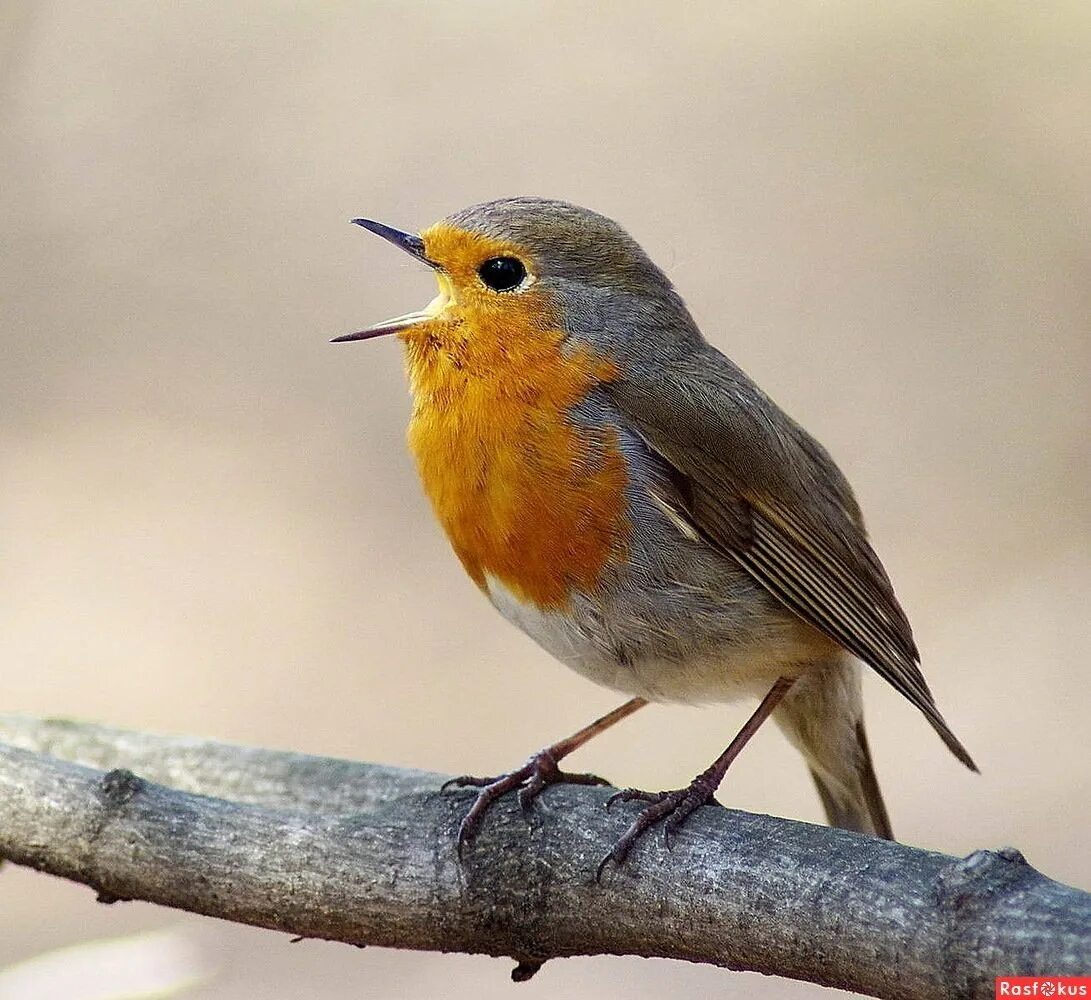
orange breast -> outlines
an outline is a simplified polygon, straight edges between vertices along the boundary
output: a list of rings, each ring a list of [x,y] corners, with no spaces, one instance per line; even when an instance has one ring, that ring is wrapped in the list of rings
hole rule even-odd
[[[484,589],[487,574],[499,579],[518,597],[546,609],[565,607],[574,589],[593,591],[606,565],[623,554],[628,530],[624,492],[627,471],[613,429],[591,430],[573,423],[569,411],[596,385],[614,378],[614,366],[583,347],[562,350],[562,334],[542,324],[539,296],[527,294],[523,329],[512,329],[513,313],[509,307],[502,318],[463,316],[447,336],[406,337],[414,407],[408,440],[436,513],[467,572]]]

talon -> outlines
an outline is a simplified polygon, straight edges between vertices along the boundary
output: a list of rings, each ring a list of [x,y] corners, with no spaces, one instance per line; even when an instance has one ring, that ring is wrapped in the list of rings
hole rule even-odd
[[[703,804],[713,801],[712,790],[701,776],[686,788],[669,792],[650,793],[632,789],[623,790],[611,796],[606,805],[618,800],[638,800],[650,803],[636,817],[611,851],[600,864],[595,879],[601,882],[601,875],[610,859],[621,866],[637,841],[655,825],[662,823],[662,843],[668,851],[673,850],[675,835],[692,813]]]
[[[462,820],[459,825],[457,841],[458,841],[458,852],[460,857],[465,846],[471,843],[476,839],[481,822],[483,811],[477,811],[475,807],[479,799]]]
[[[524,815],[529,815],[533,802],[544,788],[546,783],[536,776],[520,788],[517,794],[517,801]]]
[[[561,782],[574,784],[592,786],[608,786],[612,783],[598,775],[587,773],[579,773],[559,772]]]
[[[662,792],[648,792],[633,788],[626,788],[615,793],[609,797],[606,803],[606,808],[610,809],[613,804],[618,801],[632,801],[637,800],[655,803],[660,801],[670,793]]]
[[[476,777],[468,775],[463,775],[447,779],[440,787],[440,791],[444,792],[453,787],[483,787],[496,781],[498,779],[491,777],[487,778],[483,777]]]
[[[630,836],[632,828],[624,834],[611,850],[599,863],[596,873],[596,881],[601,883],[602,876],[608,864],[612,861],[619,868],[623,865],[636,838]]]
[[[547,749],[535,755],[522,767],[508,774],[492,778],[479,778],[466,775],[450,779],[442,784],[441,791],[451,787],[476,787],[481,790],[460,825],[457,840],[458,857],[462,860],[464,847],[476,838],[485,816],[494,803],[508,793],[517,789],[517,801],[524,814],[528,814],[534,801],[550,784],[569,783],[583,785],[604,785],[610,783],[594,774],[568,773],[560,770],[552,750]]]
[[[470,825],[467,819],[463,819],[459,826],[456,842],[456,849],[459,860],[462,860],[464,849],[466,845],[472,843],[476,836],[476,831],[472,830]]]

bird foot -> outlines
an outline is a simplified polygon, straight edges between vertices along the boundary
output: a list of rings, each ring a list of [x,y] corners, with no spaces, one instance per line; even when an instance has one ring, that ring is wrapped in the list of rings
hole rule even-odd
[[[650,792],[630,788],[617,792],[607,800],[606,805],[608,809],[616,802],[638,801],[650,803],[638,815],[610,852],[600,861],[595,878],[600,881],[607,865],[611,862],[620,867],[625,861],[636,842],[653,826],[662,823],[663,841],[669,851],[672,847],[672,839],[693,812],[703,805],[715,802],[714,794],[718,783],[711,780],[707,774],[701,774],[685,788],[670,791]]]
[[[475,787],[481,790],[459,826],[457,845],[459,857],[462,857],[464,847],[476,839],[486,814],[495,802],[511,791],[518,789],[517,798],[523,812],[528,813],[534,800],[550,785],[562,783],[584,785],[609,785],[608,781],[594,774],[562,772],[551,749],[545,749],[533,755],[522,767],[507,774],[493,777],[475,777],[466,775],[450,779],[441,786],[441,791],[454,787]]]

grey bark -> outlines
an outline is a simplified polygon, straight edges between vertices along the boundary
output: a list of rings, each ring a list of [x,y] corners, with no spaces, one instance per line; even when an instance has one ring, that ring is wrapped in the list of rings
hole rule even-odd
[[[499,803],[461,865],[454,850],[455,832],[471,792],[438,793],[441,775],[71,723],[0,716],[0,809],[0,857],[92,886],[103,900],[139,899],[298,935],[356,944],[513,956],[521,979],[549,958],[601,954],[660,956],[790,977],[886,998],[991,997],[997,974],[1072,975],[1091,972],[1091,895],[1045,878],[1012,849],[976,852],[964,860],[827,828],[717,808],[702,808],[689,822],[670,853],[650,837],[621,870],[609,869],[601,885],[594,882],[595,867],[631,818],[631,804],[604,811],[608,789],[567,786],[550,787],[526,818],[513,800]]]

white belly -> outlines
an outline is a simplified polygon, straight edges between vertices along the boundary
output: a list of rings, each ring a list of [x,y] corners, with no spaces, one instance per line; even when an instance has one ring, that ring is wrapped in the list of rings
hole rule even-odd
[[[764,696],[780,676],[798,676],[814,656],[813,636],[790,620],[782,627],[773,626],[759,634],[740,635],[737,641],[724,641],[721,636],[705,644],[694,634],[674,637],[655,632],[663,641],[634,644],[650,650],[659,645],[669,654],[647,652],[629,656],[624,647],[643,624],[626,615],[623,620],[599,607],[568,612],[544,611],[519,599],[501,582],[489,576],[487,583],[491,602],[509,620],[564,664],[598,685],[655,702],[712,703]]]

